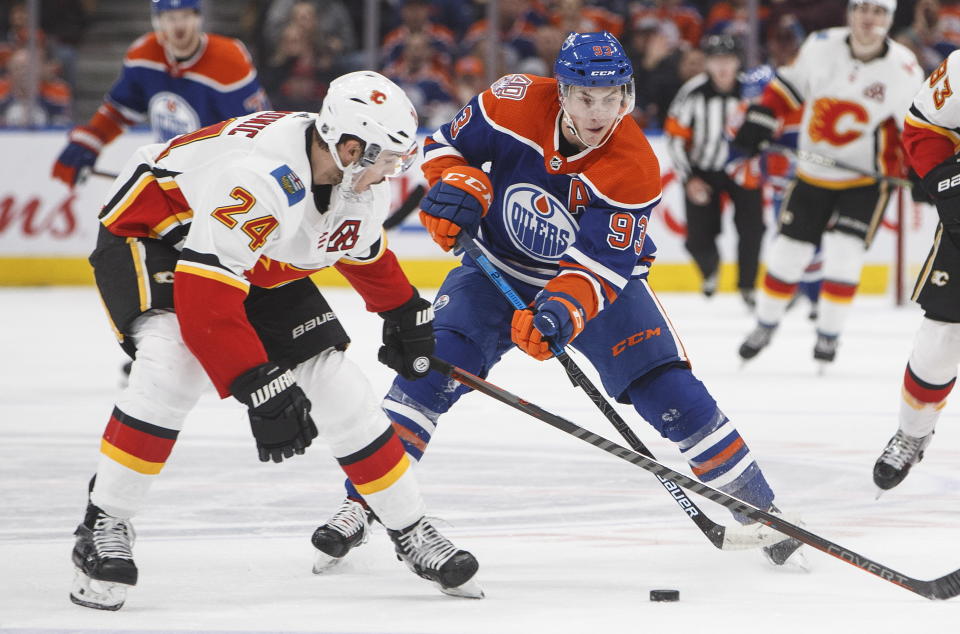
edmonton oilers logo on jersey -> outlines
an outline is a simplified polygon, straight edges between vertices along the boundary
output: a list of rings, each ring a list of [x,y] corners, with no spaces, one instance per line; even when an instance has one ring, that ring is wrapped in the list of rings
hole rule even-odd
[[[536,185],[525,183],[518,183],[508,188],[504,197],[504,222],[507,233],[516,247],[531,257],[542,261],[553,262],[558,260],[571,243],[577,227],[575,220],[563,204],[552,195]]]
[[[171,92],[163,91],[154,95],[150,100],[148,107],[150,124],[159,141],[165,142],[176,136],[197,130],[200,126],[199,116],[192,106],[181,96]]]

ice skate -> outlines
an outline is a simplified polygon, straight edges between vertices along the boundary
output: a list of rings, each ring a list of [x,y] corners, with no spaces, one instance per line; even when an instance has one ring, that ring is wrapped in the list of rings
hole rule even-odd
[[[755,329],[748,335],[746,339],[741,345],[739,349],[739,355],[744,362],[752,359],[764,348],[768,345],[776,329],[776,325],[766,325],[759,322]]]
[[[917,437],[911,436],[898,429],[887,445],[874,465],[873,476],[874,483],[881,489],[878,496],[884,491],[894,488],[904,480],[913,465],[921,461],[924,455],[924,450],[932,440],[933,432],[923,437]]]
[[[317,528],[310,541],[317,550],[313,567],[313,574],[324,573],[341,562],[352,549],[365,543],[369,537],[372,514],[359,502],[350,498],[345,498],[340,507],[327,523]]]
[[[782,539],[776,542],[761,548],[761,552],[766,560],[773,565],[786,570],[802,572],[810,572],[809,562],[801,548],[804,544],[796,538],[789,537],[781,534]],[[785,516],[776,506],[771,506],[768,512],[782,516],[788,521],[798,526],[804,526],[798,516]]]
[[[117,610],[124,604],[127,589],[137,584],[138,572],[130,550],[136,538],[132,524],[127,520],[110,516],[92,504],[88,504],[85,520],[75,531],[76,541],[72,554],[72,559],[77,570],[70,598],[73,603],[94,609]]]
[[[716,293],[718,286],[718,279],[719,275],[717,271],[703,279],[701,289],[704,296],[708,298],[712,297]]]
[[[838,335],[828,335],[818,332],[813,354],[814,359],[820,364],[820,369],[819,373],[823,374],[826,366],[834,361],[838,344]]]
[[[389,536],[394,543],[397,555],[411,570],[421,577],[434,583],[444,593],[453,596],[479,599],[484,597],[484,593],[474,579],[479,566],[476,558],[469,552],[457,549],[452,543],[437,531],[429,518],[424,517],[415,524],[403,530],[388,530]]]

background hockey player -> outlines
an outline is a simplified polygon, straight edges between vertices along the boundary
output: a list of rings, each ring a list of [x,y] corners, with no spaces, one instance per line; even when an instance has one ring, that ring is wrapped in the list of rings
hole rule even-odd
[[[804,108],[798,148],[865,170],[893,176],[902,176],[899,124],[922,77],[914,53],[886,37],[896,8],[895,0],[850,0],[847,13],[849,26],[819,31],[808,37],[793,64],[779,68],[775,79],[766,88],[759,104],[752,105],[733,143],[748,154],[755,154],[772,136],[789,111]],[[890,195],[888,185],[860,172],[801,162],[779,218],[779,233],[766,253],[766,272],[757,306],[758,324],[738,350],[742,359],[751,359],[767,346],[818,245],[822,247],[823,267],[814,358],[822,362],[833,362],[849,307],[858,287],[864,254],[873,239]]]
[[[259,83],[248,52],[240,40],[202,32],[201,0],[150,0],[154,30],[135,41],[126,52],[120,76],[88,123],[74,128],[68,135],[69,142],[53,166],[53,177],[73,186],[83,172],[94,165],[101,150],[132,124],[147,120],[157,141],[167,141],[174,137],[229,118],[267,109],[269,104]]]
[[[721,232],[723,202],[728,198],[732,204],[734,222],[738,235],[738,276],[737,287],[745,303],[752,308],[755,302],[755,290],[762,237],[764,232],[762,195],[759,176],[748,172],[753,177],[739,182],[726,171],[730,155],[725,132],[743,97],[744,84],[740,75],[740,51],[735,39],[728,35],[712,35],[705,38],[701,48],[706,56],[706,71],[690,80],[683,86],[671,105],[665,126],[671,158],[676,169],[684,181],[687,232],[685,247],[693,258],[703,278],[702,290],[707,297],[712,296],[717,289],[720,261],[716,240]]]
[[[400,557],[418,574],[437,583],[446,593],[482,596],[471,580],[478,566],[471,553],[456,549],[424,517],[424,506],[407,454],[359,369],[343,355],[349,337],[308,274],[333,265],[385,321],[380,359],[411,381],[425,376],[433,346],[431,305],[408,282],[387,244],[381,226],[389,208],[389,184],[383,181],[408,167],[416,153],[417,118],[409,101],[396,85],[377,73],[361,71],[334,80],[320,113],[263,112],[218,123],[164,144],[145,145],[131,158],[106,198],[97,247],[91,257],[98,287],[123,349],[135,358],[128,384],[117,400],[101,442],[101,455],[83,523],[77,529],[73,560],[79,572],[70,599],[88,607],[118,609],[128,587],[138,580],[131,549],[134,536],[131,522],[171,452],[185,420],[210,378],[222,399],[231,395],[247,407],[260,461],[279,461],[304,452],[318,432],[327,442],[342,468],[387,529]]]
[[[877,486],[884,490],[897,486],[907,475],[911,467],[922,459],[924,451],[931,441],[937,421],[956,380],[960,351],[960,177],[960,163],[956,154],[960,141],[960,101],[954,94],[954,86],[960,86],[960,52],[954,52],[933,72],[917,94],[907,114],[904,129],[904,143],[911,167],[923,178],[923,187],[933,200],[941,221],[937,229],[932,247],[919,276],[912,297],[925,311],[903,377],[898,428],[874,466],[873,477]]]
[[[646,278],[656,250],[646,231],[651,209],[661,200],[659,163],[637,124],[629,116],[634,102],[631,63],[611,33],[571,33],[563,45],[555,65],[556,79],[519,74],[507,75],[475,98],[425,142],[424,173],[431,187],[421,204],[421,219],[436,242],[447,251],[454,246],[460,231],[477,232],[479,246],[532,308],[516,312],[469,258],[447,276],[435,300],[437,356],[482,377],[515,345],[539,361],[550,357],[547,340],[579,349],[597,369],[607,392],[621,403],[629,403],[664,436],[676,444],[699,479],[764,509],[772,506],[774,494],[740,434],[691,371],[687,355]],[[397,377],[383,404],[412,457],[421,458],[440,418],[465,391],[434,371],[423,382]],[[341,556],[368,531],[361,492],[348,484],[348,495],[333,522],[319,528],[313,543],[328,554],[337,543]],[[793,539],[769,546],[768,556],[780,564],[800,545]],[[479,168],[490,161],[489,174]]]

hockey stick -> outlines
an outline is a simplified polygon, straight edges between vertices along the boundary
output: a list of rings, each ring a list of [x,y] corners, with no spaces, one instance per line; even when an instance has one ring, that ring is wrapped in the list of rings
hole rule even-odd
[[[762,146],[761,149],[794,158],[807,162],[830,168],[838,168],[856,172],[869,177],[900,187],[912,187],[913,185],[909,180],[885,175],[858,167],[818,154],[804,150],[795,149],[779,144],[769,143]]]
[[[675,487],[674,482],[735,512],[740,513],[758,522],[882,579],[929,599],[945,600],[960,595],[960,569],[930,581],[909,577],[787,521],[782,517],[762,510],[672,469],[652,458],[630,450],[608,440],[445,361],[432,356],[430,367],[462,384],[527,414],[656,475],[661,481]]]
[[[765,545],[763,537],[748,529],[742,529],[737,533],[728,533],[728,528],[713,521],[700,510],[675,483],[657,476],[663,486],[683,510],[716,548],[729,550],[751,548]],[[653,454],[640,440],[602,395],[598,389],[563,349],[551,343],[551,350],[563,366],[574,385],[579,386],[634,450],[653,458]],[[473,238],[462,231],[457,244],[481,269],[486,276],[500,291],[516,310],[522,310],[528,307],[481,250]]]
[[[384,230],[389,230],[401,224],[413,211],[417,209],[426,191],[424,185],[417,185],[408,195],[398,208],[384,221],[383,226]]]

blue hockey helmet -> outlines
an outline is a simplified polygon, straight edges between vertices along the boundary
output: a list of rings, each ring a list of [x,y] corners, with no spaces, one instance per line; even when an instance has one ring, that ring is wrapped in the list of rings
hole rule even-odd
[[[554,66],[554,72],[557,79],[561,84],[592,87],[597,86],[620,86],[630,83],[633,75],[633,68],[620,43],[610,32],[571,33],[562,45]]]
[[[152,13],[159,13],[172,10],[183,9],[191,9],[201,12],[201,0],[150,0]]]

